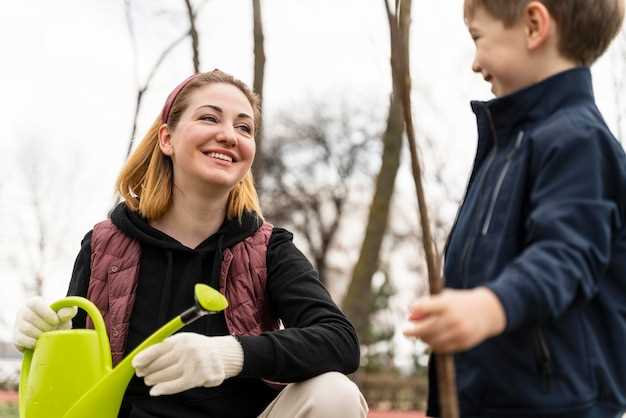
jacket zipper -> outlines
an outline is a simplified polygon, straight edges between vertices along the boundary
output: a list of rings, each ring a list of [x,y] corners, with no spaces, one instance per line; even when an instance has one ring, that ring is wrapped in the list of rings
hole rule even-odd
[[[492,163],[495,158],[495,149],[490,152],[490,153],[485,163],[485,172],[480,180],[480,186],[482,187],[483,183],[487,173],[486,173],[489,169]],[[471,243],[472,245],[472,241],[468,240],[465,244],[464,249],[461,256],[462,266],[465,259],[467,253]]]
[[[492,197],[484,224],[481,233],[483,236],[487,234],[492,218],[499,193],[505,177],[507,173],[511,163],[512,157],[519,147],[524,136],[524,132],[520,131],[517,138],[515,143],[514,148],[507,156],[505,165],[502,170],[498,178]]]
[[[468,239],[466,243],[461,257],[461,261],[463,282],[463,287],[466,288],[467,287],[468,279],[467,275],[469,268],[469,261],[470,259],[469,254],[475,242],[475,240]],[[495,146],[491,153],[489,159],[486,163],[485,170],[481,179],[480,184],[481,188],[486,178],[489,169],[491,165],[495,159],[496,152],[496,148]],[[480,213],[480,211],[477,212]]]
[[[485,179],[497,153],[498,145],[496,132],[491,113],[487,108],[486,113],[488,117],[493,138],[494,143],[494,147],[491,151],[487,161],[485,162],[485,166],[482,178],[480,179],[479,190],[483,186]],[[461,276],[463,279],[463,288],[467,287],[468,280],[467,276],[469,268],[469,256],[475,240],[468,240],[465,245],[461,258]],[[482,211],[478,211],[479,214]]]
[[[498,195],[504,179],[508,170],[511,161],[507,159],[504,167],[500,174],[491,200],[486,219],[481,232],[483,236],[487,233],[495,207],[495,204],[497,200]]]
[[[536,350],[538,357],[539,369],[542,377],[543,387],[545,392],[550,391],[553,371],[552,368],[552,357],[543,332],[543,328],[540,326],[535,329],[535,336]]]

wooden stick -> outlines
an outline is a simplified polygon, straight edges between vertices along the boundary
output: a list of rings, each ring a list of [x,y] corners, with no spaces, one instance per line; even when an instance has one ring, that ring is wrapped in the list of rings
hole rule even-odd
[[[400,85],[405,123],[411,158],[411,165],[419,206],[419,215],[422,231],[422,240],[427,266],[430,291],[433,295],[440,293],[443,288],[443,282],[440,272],[440,257],[434,247],[430,226],[427,206],[423,187],[422,174],[417,148],[412,115],[410,65],[408,43],[408,29],[410,24],[411,0],[401,0],[399,7],[396,11],[399,15],[400,39],[408,44],[401,45],[402,53],[400,54],[401,60],[398,70],[398,78]],[[459,418],[458,402],[456,389],[454,363],[452,354],[436,354],[436,360],[440,407],[443,418]]]

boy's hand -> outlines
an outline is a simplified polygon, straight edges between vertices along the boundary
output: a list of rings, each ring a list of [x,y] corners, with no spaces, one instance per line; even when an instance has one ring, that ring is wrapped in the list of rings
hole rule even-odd
[[[470,290],[444,290],[441,294],[420,299],[411,306],[409,316],[410,326],[405,329],[404,335],[421,339],[435,352],[446,353],[466,350],[477,345],[486,339],[502,332],[506,325],[506,316],[500,301],[490,289],[481,287]]]

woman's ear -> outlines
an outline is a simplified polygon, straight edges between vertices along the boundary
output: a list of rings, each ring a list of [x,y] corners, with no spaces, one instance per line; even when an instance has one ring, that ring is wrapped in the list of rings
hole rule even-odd
[[[553,33],[553,21],[549,11],[545,5],[538,1],[531,1],[525,8],[523,16],[523,21],[526,27],[527,41],[527,46],[529,50],[535,50],[545,44],[549,40]]]
[[[159,129],[158,135],[159,146],[164,155],[173,156],[174,150],[171,142],[172,140],[169,130],[168,126],[166,124],[162,124]]]

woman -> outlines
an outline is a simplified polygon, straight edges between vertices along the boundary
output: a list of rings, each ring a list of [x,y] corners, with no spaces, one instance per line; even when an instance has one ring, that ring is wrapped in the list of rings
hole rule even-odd
[[[368,410],[358,388],[343,375],[358,369],[359,347],[353,327],[329,297],[312,266],[292,243],[292,234],[263,221],[250,170],[255,154],[254,136],[260,122],[259,98],[242,82],[218,70],[189,77],[170,94],[160,116],[129,159],[118,178],[117,187],[124,201],[112,211],[109,219],[96,225],[83,239],[67,294],[89,297],[104,314],[115,364],[161,325],[193,303],[193,285],[202,281],[222,291],[231,305],[224,313],[203,317],[168,339],[140,353],[132,362],[137,371],[126,392],[119,417],[363,417]],[[55,314],[41,299],[31,299],[17,315],[15,341],[19,348],[32,348],[40,332],[68,325],[76,311],[62,310]],[[82,312],[74,317],[74,327],[90,326]],[[285,388],[269,381],[289,383]]]

